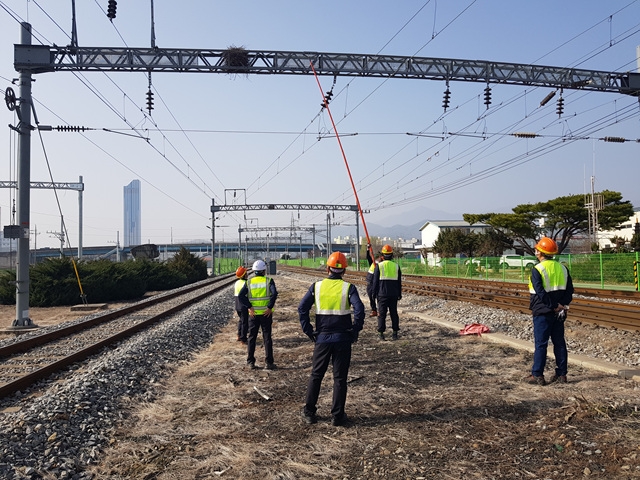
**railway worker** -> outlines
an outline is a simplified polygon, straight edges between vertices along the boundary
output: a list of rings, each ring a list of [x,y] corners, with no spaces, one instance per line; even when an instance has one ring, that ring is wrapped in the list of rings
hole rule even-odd
[[[251,369],[255,369],[255,350],[258,331],[262,330],[265,354],[265,369],[272,370],[277,368],[274,362],[272,336],[273,310],[278,294],[273,278],[266,277],[266,263],[262,260],[256,260],[251,267],[255,275],[248,279],[245,286],[240,290],[239,295],[240,302],[247,307],[249,316],[247,350],[247,364]]]
[[[564,334],[564,322],[574,290],[571,277],[567,268],[552,258],[558,251],[558,246],[553,239],[543,236],[535,246],[535,253],[539,263],[532,268],[529,282],[530,300],[530,308],[533,316],[534,338],[534,356],[531,374],[524,379],[528,384],[547,385],[544,376],[549,338],[553,343],[556,365],[555,374],[549,382],[567,383],[567,349]]]
[[[243,287],[246,285],[248,272],[244,266],[239,266],[237,269],[235,274],[238,280],[237,279],[234,286],[235,308],[238,317],[237,336],[237,341],[241,342],[246,345],[247,344],[248,326],[248,320],[249,316],[248,312],[248,308],[241,303],[239,298],[239,294]]]
[[[367,243],[367,252],[366,257],[369,265],[369,269],[366,276],[366,290],[369,300],[371,310],[370,317],[377,317],[377,310],[375,297],[373,293],[373,278],[376,264],[378,263],[371,255],[371,245]],[[383,259],[380,257],[380,261]]]
[[[351,359],[352,343],[357,341],[359,333],[363,327],[365,314],[364,306],[355,286],[342,280],[347,264],[347,259],[343,253],[333,252],[327,260],[328,278],[312,284],[298,306],[299,319],[303,332],[315,343],[312,361],[312,367],[307,390],[305,404],[302,414],[307,424],[317,423],[316,408],[322,380],[331,361],[333,371],[333,396],[331,413],[333,426],[344,426],[348,421],[345,411],[347,391],[347,378]],[[315,331],[310,318],[310,310],[315,303]],[[350,313],[353,306],[353,321]]]
[[[381,340],[385,339],[384,333],[386,329],[386,317],[388,312],[391,319],[392,332],[392,340],[398,340],[399,323],[399,317],[397,307],[398,302],[402,297],[402,289],[401,270],[398,264],[392,261],[393,257],[393,248],[389,245],[384,245],[382,249],[382,261],[377,264],[374,271],[372,289],[377,302],[378,323],[377,327],[378,335]]]

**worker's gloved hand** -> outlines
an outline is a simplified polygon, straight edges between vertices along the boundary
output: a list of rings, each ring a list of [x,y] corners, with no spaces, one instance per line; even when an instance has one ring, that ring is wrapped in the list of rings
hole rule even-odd
[[[312,342],[316,343],[317,339],[317,335],[314,333],[310,334],[308,336],[311,340]]]
[[[569,308],[568,306],[564,306],[559,304],[557,308],[554,310],[556,314],[557,319],[564,321],[566,318],[567,312]]]
[[[354,331],[356,330],[352,331],[352,343],[356,343],[358,340],[359,335],[359,331]]]

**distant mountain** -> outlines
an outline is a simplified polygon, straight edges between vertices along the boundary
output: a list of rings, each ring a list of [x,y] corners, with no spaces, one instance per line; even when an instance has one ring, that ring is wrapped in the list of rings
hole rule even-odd
[[[370,236],[379,237],[389,237],[395,239],[399,238],[408,239],[415,238],[420,239],[421,234],[420,229],[427,220],[410,225],[402,225],[398,224],[391,226],[385,226],[374,224],[367,224]]]

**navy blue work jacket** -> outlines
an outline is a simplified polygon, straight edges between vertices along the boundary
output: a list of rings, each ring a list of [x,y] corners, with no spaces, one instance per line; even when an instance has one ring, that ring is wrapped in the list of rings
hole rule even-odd
[[[372,284],[373,294],[375,298],[396,298],[400,299],[402,295],[402,275],[400,267],[398,266],[398,280],[380,280],[380,264],[378,263],[375,267]]]
[[[535,267],[531,271],[531,282],[536,293],[530,295],[530,308],[534,317],[547,314],[552,312],[557,308],[558,304],[565,306],[569,305],[572,300],[574,289],[571,277],[567,269],[567,284],[565,290],[558,290],[549,292],[545,291],[541,274]]]
[[[363,328],[365,313],[364,306],[360,298],[356,287],[351,284],[348,291],[349,302],[353,308],[353,324],[351,318],[351,314],[343,315],[324,315],[316,314],[316,328],[314,332],[310,317],[310,312],[315,303],[315,282],[310,287],[301,301],[298,308],[298,312],[301,326],[304,333],[311,338],[316,337],[316,343],[322,343],[351,342],[356,334]],[[339,279],[342,277],[331,273],[328,279]]]
[[[269,301],[267,307],[273,310],[275,304],[278,296],[278,292],[275,284],[272,278],[268,277],[268,284],[270,300]],[[251,303],[248,298],[248,286],[245,284],[239,293],[238,298],[240,303],[248,309],[253,307]]]

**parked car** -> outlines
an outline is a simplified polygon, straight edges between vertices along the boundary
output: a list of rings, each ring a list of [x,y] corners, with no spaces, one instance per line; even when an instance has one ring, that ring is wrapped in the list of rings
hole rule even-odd
[[[507,269],[508,268],[522,268],[531,269],[537,262],[537,258],[534,256],[507,255],[506,255],[500,257],[499,263],[500,267]]]
[[[436,266],[453,265],[463,264],[463,259],[455,257],[447,257],[445,258],[441,258],[437,260],[435,264]]]

